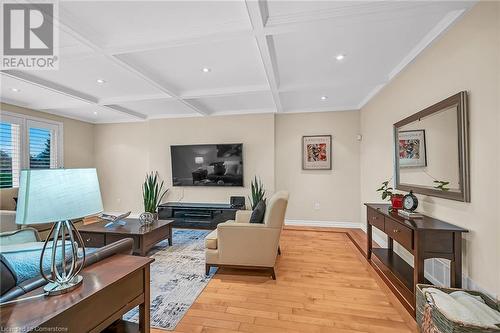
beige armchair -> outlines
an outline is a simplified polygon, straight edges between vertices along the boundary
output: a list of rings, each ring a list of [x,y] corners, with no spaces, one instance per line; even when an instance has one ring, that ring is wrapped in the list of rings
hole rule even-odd
[[[272,196],[268,201],[263,224],[249,223],[252,211],[237,211],[235,221],[229,221],[219,224],[216,229],[206,236],[205,241],[206,267],[206,274],[208,274],[211,267],[231,266],[237,268],[265,268],[270,270],[272,278],[276,279],[274,268],[279,248],[279,240],[284,221],[288,200],[288,192],[284,191],[279,191]]]

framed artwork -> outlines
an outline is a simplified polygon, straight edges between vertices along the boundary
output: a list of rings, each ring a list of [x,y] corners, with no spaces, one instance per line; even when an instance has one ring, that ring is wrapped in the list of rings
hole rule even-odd
[[[399,162],[400,167],[427,167],[426,152],[425,130],[410,130],[408,131],[398,131]]]
[[[332,170],[332,149],[331,145],[332,141],[332,135],[318,135],[314,136],[302,136],[302,170]]]

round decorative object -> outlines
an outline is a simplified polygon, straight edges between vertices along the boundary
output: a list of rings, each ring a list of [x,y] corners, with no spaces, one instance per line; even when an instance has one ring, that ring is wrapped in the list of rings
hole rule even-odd
[[[153,213],[147,212],[143,212],[139,217],[140,223],[142,226],[146,226],[150,225],[155,221],[155,217]]]
[[[418,200],[416,196],[414,195],[412,191],[410,191],[410,193],[404,196],[403,201],[403,206],[405,210],[413,212],[418,206]]]

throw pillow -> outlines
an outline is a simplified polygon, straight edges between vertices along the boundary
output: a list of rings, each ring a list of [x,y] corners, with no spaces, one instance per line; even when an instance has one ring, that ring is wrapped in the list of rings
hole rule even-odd
[[[261,200],[253,211],[250,218],[249,223],[263,223],[266,207],[265,201]]]

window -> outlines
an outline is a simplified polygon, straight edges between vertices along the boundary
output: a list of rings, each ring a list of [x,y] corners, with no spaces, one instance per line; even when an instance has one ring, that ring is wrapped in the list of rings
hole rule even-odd
[[[14,114],[2,111],[0,122],[0,188],[19,187],[19,176],[21,168],[31,168],[42,169],[62,167],[62,123],[48,121],[26,116]]]

